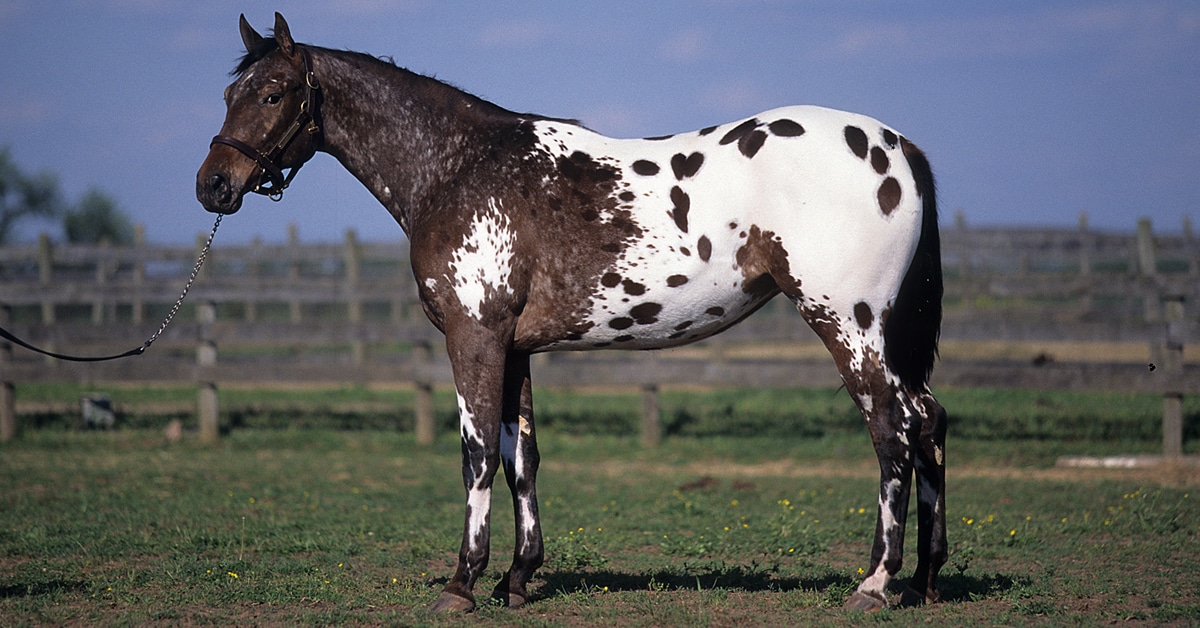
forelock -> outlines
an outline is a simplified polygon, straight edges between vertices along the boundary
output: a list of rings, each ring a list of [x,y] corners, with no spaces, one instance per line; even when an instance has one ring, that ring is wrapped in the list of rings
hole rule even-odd
[[[279,48],[278,42],[272,37],[265,37],[255,46],[244,54],[233,71],[230,76],[239,77],[252,65]]]

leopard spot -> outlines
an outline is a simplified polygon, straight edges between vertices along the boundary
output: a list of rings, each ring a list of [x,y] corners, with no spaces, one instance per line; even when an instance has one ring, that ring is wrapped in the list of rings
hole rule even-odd
[[[620,330],[629,329],[634,323],[633,319],[628,317],[619,317],[613,319],[608,322],[608,326],[613,329]]]
[[[845,126],[844,133],[845,140],[848,146],[855,155],[861,159],[866,159],[868,152],[868,140],[866,135],[861,128],[853,126]]]
[[[651,176],[655,175],[660,171],[660,167],[654,162],[647,160],[637,160],[631,165],[634,172],[643,176]]]
[[[611,288],[617,286],[621,282],[622,276],[616,273],[610,272],[603,275],[600,282],[606,287]]]

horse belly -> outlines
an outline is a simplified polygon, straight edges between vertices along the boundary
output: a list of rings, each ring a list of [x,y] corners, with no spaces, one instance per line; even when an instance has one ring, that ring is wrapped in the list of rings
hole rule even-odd
[[[742,276],[737,272],[716,273],[682,264],[668,264],[658,260],[626,271],[618,281],[611,273],[608,281],[616,283],[611,289],[603,283],[589,306],[586,318],[588,329],[580,336],[551,343],[541,350],[650,349],[683,345],[706,338],[727,328],[762,306],[776,291],[748,294],[742,290]],[[677,284],[684,276],[688,276],[687,283]]]

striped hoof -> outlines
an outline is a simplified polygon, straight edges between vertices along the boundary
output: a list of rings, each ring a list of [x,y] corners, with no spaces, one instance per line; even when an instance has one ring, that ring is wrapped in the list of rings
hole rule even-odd
[[[429,610],[436,612],[454,613],[463,612],[463,613],[475,610],[476,606],[475,601],[449,592],[443,591],[435,602],[429,606]]]
[[[875,612],[883,609],[888,606],[886,599],[860,591],[855,591],[846,602],[843,607],[844,610],[867,612]]]

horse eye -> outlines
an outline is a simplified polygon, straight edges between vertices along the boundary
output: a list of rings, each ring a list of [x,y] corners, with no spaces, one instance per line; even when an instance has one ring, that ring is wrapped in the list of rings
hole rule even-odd
[[[279,103],[282,99],[282,95],[279,93],[271,93],[264,98],[263,103],[265,104],[274,105]]]

